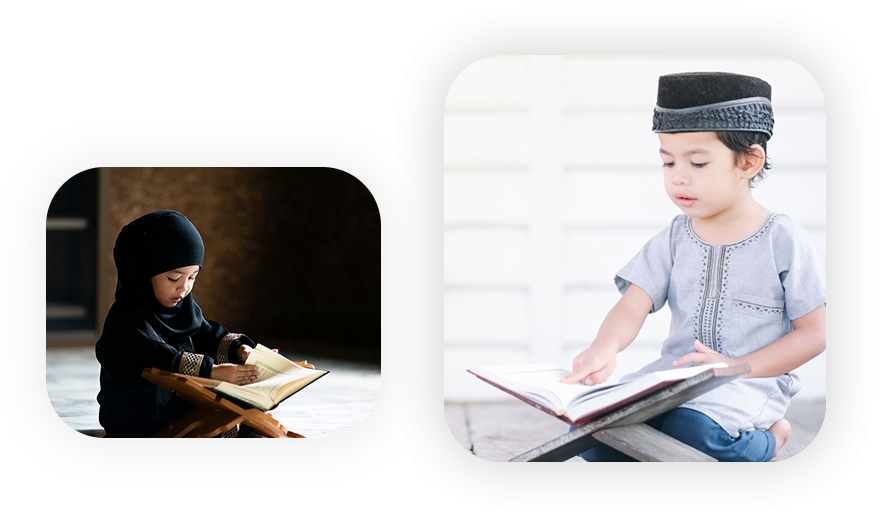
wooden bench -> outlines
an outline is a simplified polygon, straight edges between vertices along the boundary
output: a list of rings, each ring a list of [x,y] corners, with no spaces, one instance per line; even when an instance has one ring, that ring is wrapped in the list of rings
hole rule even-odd
[[[599,445],[609,446],[640,461],[653,462],[679,461],[716,462],[713,458],[645,424],[649,420],[749,372],[749,365],[710,369],[704,373],[668,386],[644,398],[631,403],[577,427],[572,431],[511,459],[510,462],[550,462],[565,461],[589,449]]]

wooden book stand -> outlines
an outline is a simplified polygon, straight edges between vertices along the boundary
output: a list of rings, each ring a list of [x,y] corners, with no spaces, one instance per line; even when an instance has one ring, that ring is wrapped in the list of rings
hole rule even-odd
[[[721,385],[746,374],[751,370],[748,364],[737,366],[711,369],[697,376],[675,383],[648,396],[577,427],[572,431],[514,458],[509,462],[546,462],[565,461],[597,445],[605,444],[638,460],[647,462],[692,461],[717,462],[713,458],[645,424],[645,422]]]
[[[254,408],[243,408],[208,388],[212,381],[203,378],[172,373],[154,368],[147,368],[142,371],[142,376],[157,385],[176,394],[196,406],[196,407],[174,422],[172,429],[156,433],[151,437],[213,437],[231,429],[240,423],[251,427],[262,436],[277,438],[304,438],[304,436],[290,431],[264,411]]]

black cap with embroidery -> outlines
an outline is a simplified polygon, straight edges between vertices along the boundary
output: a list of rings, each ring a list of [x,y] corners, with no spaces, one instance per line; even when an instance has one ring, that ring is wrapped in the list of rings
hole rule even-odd
[[[744,131],[763,132],[770,138],[773,133],[774,119],[771,104],[771,86],[766,82],[755,77],[723,72],[696,72],[665,75],[660,77],[656,107],[654,111],[653,132]]]

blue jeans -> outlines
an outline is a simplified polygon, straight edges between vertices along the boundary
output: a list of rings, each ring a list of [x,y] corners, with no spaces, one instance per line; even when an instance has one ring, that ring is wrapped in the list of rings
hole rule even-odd
[[[748,432],[741,432],[739,437],[733,438],[713,420],[701,412],[686,408],[678,407],[646,422],[650,426],[722,462],[764,462],[772,459],[776,446],[776,438],[770,431],[756,430]],[[589,462],[612,462],[633,461],[636,460],[608,446],[601,444],[578,455]]]

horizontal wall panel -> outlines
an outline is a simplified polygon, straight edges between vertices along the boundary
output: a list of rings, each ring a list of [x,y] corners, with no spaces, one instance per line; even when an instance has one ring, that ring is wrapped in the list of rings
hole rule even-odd
[[[753,197],[761,204],[774,212],[786,214],[794,221],[804,226],[822,226],[826,224],[826,174],[824,170],[809,171],[805,170],[787,170],[773,169],[761,184],[752,189]]]
[[[569,167],[622,168],[644,168],[658,170],[662,164],[658,153],[659,141],[656,135],[651,132],[651,110],[629,110],[625,111],[567,112],[564,121],[564,162]]]
[[[528,114],[520,112],[485,113],[451,112],[444,114],[444,167],[476,167],[480,166],[501,168],[516,167],[525,167],[533,157]]]
[[[526,223],[528,219],[528,212],[530,205],[530,194],[528,188],[528,174],[526,170],[464,170],[456,171],[446,170],[443,176],[443,224],[503,224]]]
[[[631,225],[666,225],[679,211],[667,195],[664,185],[662,168],[613,170],[585,169],[569,169],[564,176],[563,200],[562,209],[565,222],[569,224],[584,224],[601,225],[608,224]]]
[[[529,324],[530,317],[527,289],[461,288],[459,289],[445,289],[443,303],[444,343],[458,343],[525,344],[530,335]]]
[[[447,228],[444,232],[444,276],[445,286],[456,285],[526,285],[529,280],[529,236],[526,229],[506,227],[492,227],[490,228]]]
[[[661,229],[641,228],[616,228],[602,227],[587,229],[572,229],[565,232],[564,276],[568,284],[580,284],[613,285],[614,275],[634,257],[645,243]],[[663,224],[664,228],[669,224]]]
[[[529,56],[495,56],[472,63],[461,72],[452,83],[446,98],[445,107],[450,110],[471,110],[526,109],[530,101],[530,77]]]
[[[564,321],[562,331],[565,341],[570,344],[581,343],[589,343],[595,338],[602,323],[607,314],[619,299],[620,295],[615,287],[611,289],[570,289],[566,292],[564,300]],[[648,316],[636,339],[640,343],[659,345],[668,336],[671,314],[667,306],[659,311]]]

